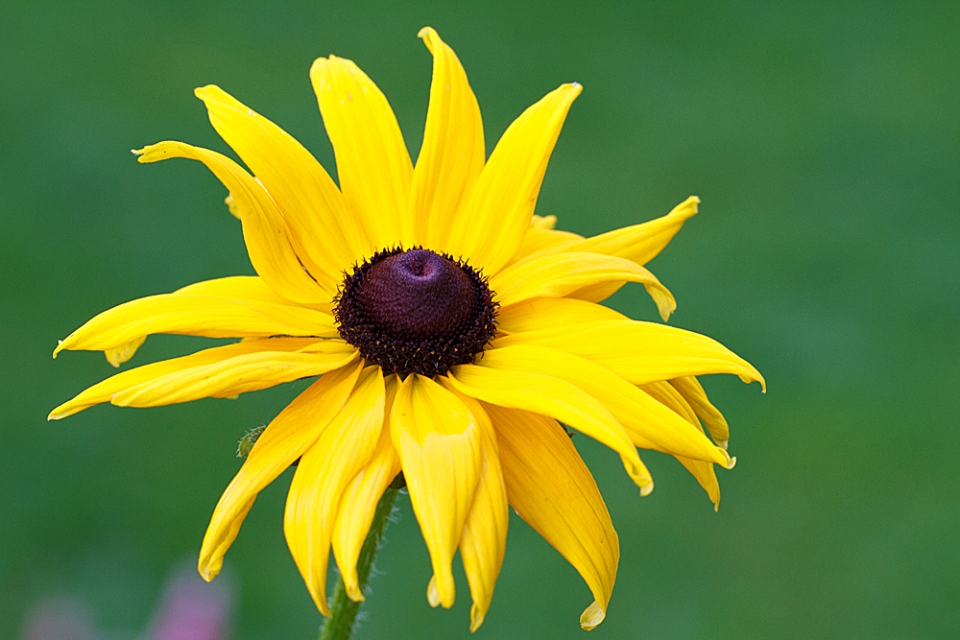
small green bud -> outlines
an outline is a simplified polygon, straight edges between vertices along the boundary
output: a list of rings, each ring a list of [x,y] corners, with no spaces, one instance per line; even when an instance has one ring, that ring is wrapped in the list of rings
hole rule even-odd
[[[248,431],[239,441],[237,449],[237,457],[242,458],[246,458],[265,429],[265,426],[259,426]]]

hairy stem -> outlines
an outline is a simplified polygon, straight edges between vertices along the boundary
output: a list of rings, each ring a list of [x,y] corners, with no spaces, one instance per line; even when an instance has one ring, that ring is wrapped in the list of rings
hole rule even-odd
[[[357,566],[360,589],[365,587],[384,532],[389,522],[394,502],[399,490],[392,486],[387,488],[378,504],[371,527],[360,553]],[[347,595],[342,578],[338,577],[331,604],[331,616],[320,631],[319,640],[348,640],[352,634],[361,603],[352,601]]]

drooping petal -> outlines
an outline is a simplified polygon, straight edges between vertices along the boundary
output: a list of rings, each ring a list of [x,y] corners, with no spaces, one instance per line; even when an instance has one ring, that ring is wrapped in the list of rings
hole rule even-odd
[[[453,222],[447,242],[443,249],[452,255],[466,257],[474,267],[479,268],[488,276],[497,273],[514,255],[529,227],[547,164],[570,106],[582,89],[578,83],[562,85],[530,107],[507,128],[490,157],[468,199]]]
[[[224,554],[232,543],[257,494],[302,455],[317,439],[346,401],[354,387],[362,367],[358,364],[333,371],[323,376],[289,404],[280,414],[276,416],[262,433],[241,468],[223,493],[214,511],[203,540],[198,566],[201,576],[208,581],[213,579],[220,571]]]
[[[230,397],[243,393],[267,388],[281,383],[322,374],[347,365],[357,357],[356,349],[341,340],[318,340],[310,338],[279,338],[275,339],[254,339],[201,351],[191,355],[150,364],[119,373],[89,388],[52,411],[47,419],[60,419],[105,401],[118,406],[142,407],[167,405],[209,397]]]
[[[305,269],[290,240],[290,233],[273,199],[253,177],[232,160],[216,152],[179,142],[166,141],[157,143],[136,151],[140,162],[147,163],[174,158],[186,158],[203,162],[232,194],[243,226],[243,236],[253,267],[270,288],[289,300],[303,304],[329,303],[330,295]]]
[[[672,295],[649,271],[629,260],[594,253],[564,252],[556,254],[530,258],[514,264],[490,278],[490,285],[502,307],[535,297],[564,297],[584,288],[606,283],[640,282],[657,304],[661,316],[665,321],[677,305]]]
[[[171,158],[185,158],[201,161],[220,180],[233,196],[242,223],[244,238],[251,262],[260,277],[276,292],[289,300],[303,304],[329,304],[330,294],[308,274],[291,243],[289,230],[272,198],[256,180],[232,160],[218,153],[178,142],[167,141],[151,145],[135,152],[140,163],[150,163]]]
[[[333,317],[326,313],[296,305],[178,292],[145,297],[125,303],[99,314],[72,333],[60,343],[54,352],[54,357],[62,350],[113,350],[153,334],[175,334],[222,338],[285,336],[305,336],[334,338],[338,336]]]
[[[418,374],[411,374],[400,384],[391,413],[391,435],[402,464],[411,502],[430,554],[433,571],[436,601],[447,609],[454,604],[455,593],[451,564],[464,527],[480,476],[482,459],[479,428],[475,417],[461,400],[432,380]]]
[[[518,303],[500,308],[497,318],[497,328],[504,333],[512,333],[534,331],[544,328],[544,319],[549,317],[548,327],[562,327],[587,322],[609,320],[627,320],[626,316],[606,306],[569,298],[529,298]]]
[[[619,555],[619,542],[607,509],[593,478],[568,437],[556,421],[539,414],[496,406],[486,406],[495,427],[509,503],[526,522],[565,557],[583,577],[595,600],[584,612],[580,619],[582,628],[591,629],[602,623],[615,582]]]
[[[440,37],[434,29],[425,26],[418,34],[433,55],[433,74],[423,142],[414,172],[411,196],[411,210],[415,234],[414,243],[430,248],[441,247],[463,201],[472,190],[483,167],[485,156],[483,125],[477,100],[468,82],[466,74],[455,53]]]
[[[458,394],[459,399],[465,403],[480,426],[482,463],[479,483],[460,539],[460,552],[471,593],[472,602],[470,631],[474,632],[480,627],[490,606],[496,581],[502,566],[505,551],[509,516],[506,487],[501,468],[495,432],[489,417],[480,402],[468,396]],[[441,378],[447,388],[454,389],[447,378]]]
[[[703,429],[693,409],[680,393],[668,382],[662,381],[642,385],[641,388],[653,398],[681,416],[703,433]],[[713,463],[684,457],[676,456],[677,460],[691,473],[708,495],[716,510],[719,506],[720,490]],[[730,458],[726,467],[731,468],[736,463],[736,458]]]
[[[315,278],[331,295],[335,293],[343,270],[371,251],[371,245],[357,221],[349,214],[341,194],[331,178],[311,153],[285,131],[214,85],[208,85],[195,90],[195,95],[205,103],[211,123],[220,135],[235,151],[262,183],[282,212],[298,255]]]
[[[341,409],[302,457],[290,487],[285,510],[284,531],[288,546],[318,609],[325,615],[330,616],[326,595],[327,567],[333,530],[344,489],[374,453],[383,426],[385,397],[383,377],[379,366],[369,366],[362,371],[354,389]]]
[[[358,559],[374,518],[377,506],[384,492],[401,470],[400,461],[392,442],[389,425],[389,418],[398,383],[395,374],[385,378],[384,424],[374,451],[368,463],[361,469],[344,490],[333,531],[332,547],[347,595],[355,602],[361,602],[365,599],[361,589],[357,568]]]
[[[591,396],[570,383],[550,375],[502,370],[485,365],[486,357],[479,361],[480,365],[458,365],[452,369],[449,379],[458,391],[488,403],[509,408],[529,410],[556,418],[609,447],[619,454],[627,472],[640,489],[643,496],[649,494],[653,488],[653,482],[649,472],[640,459],[624,428],[603,405]]]
[[[729,458],[724,450],[717,447],[696,427],[682,417],[639,389],[603,367],[582,358],[554,349],[529,344],[488,350],[481,361],[481,366],[501,371],[528,373],[553,376],[571,384],[600,402],[623,427],[633,445],[675,455],[727,465]]]
[[[310,75],[327,132],[335,153],[341,190],[347,202],[362,222],[366,235],[377,249],[396,246],[399,241],[404,247],[412,247],[413,227],[410,211],[410,190],[413,174],[413,167],[394,114],[386,98],[376,85],[352,61],[332,56],[318,59],[312,65]]]
[[[492,343],[495,348],[521,344],[547,346],[573,354],[602,365],[633,384],[639,384],[688,376],[717,373],[735,374],[746,382],[758,381],[765,386],[764,378],[753,366],[716,341],[696,333],[660,324],[630,320],[589,322],[567,326],[552,326],[548,317],[544,317],[543,330],[511,334],[496,338]]]
[[[695,377],[689,376],[669,381],[690,405],[696,414],[703,422],[712,437],[718,445],[726,449],[728,445],[730,435],[728,423],[722,414],[709,400],[705,391],[699,381]]]

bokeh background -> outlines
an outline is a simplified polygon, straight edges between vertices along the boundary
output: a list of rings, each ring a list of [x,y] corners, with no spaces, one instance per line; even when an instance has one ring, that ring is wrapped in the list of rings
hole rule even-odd
[[[719,339],[758,366],[770,383],[767,395],[730,377],[704,381],[731,423],[738,468],[721,474],[723,497],[719,514],[679,464],[659,454],[645,455],[658,489],[641,500],[614,455],[581,436],[574,440],[596,475],[620,534],[622,560],[609,616],[592,638],[953,638],[960,628],[960,494],[957,490],[960,399],[960,8],[956,2],[490,3],[23,2],[0,3],[0,639],[21,638],[32,610],[52,597],[80,603],[105,638],[131,638],[147,627],[168,575],[185,556],[194,558],[213,505],[239,465],[233,450],[244,431],[267,422],[305,383],[240,397],[147,410],[97,407],[62,422],[45,422],[48,410],[113,371],[100,354],[80,352],[49,358],[56,341],[93,315],[122,301],[214,277],[251,272],[237,223],[222,204],[226,191],[200,164],[182,161],[140,167],[128,151],[162,139],[179,139],[229,152],[210,127],[193,87],[215,82],[295,135],[334,173],[335,164],[306,74],[314,57],[331,53],[354,59],[387,93],[415,158],[425,117],[432,59],[415,34],[429,23],[459,52],[480,102],[490,147],[516,115],[562,81],[583,83],[547,173],[537,212],[559,214],[562,228],[590,234],[662,215],[691,193],[703,198],[702,209],[651,267],[680,301],[672,323]],[[232,638],[314,638],[320,621],[284,544],[280,522],[289,472],[263,493],[228,557],[234,593]],[[592,599],[573,568],[514,515],[503,572],[481,638],[581,638],[577,615]],[[453,611],[431,610],[424,595],[430,565],[407,498],[381,552],[360,638],[467,638],[469,596],[459,568],[459,598]],[[132,365],[196,349],[201,340],[155,336]],[[610,304],[638,318],[653,319],[656,312],[640,287],[619,292]]]

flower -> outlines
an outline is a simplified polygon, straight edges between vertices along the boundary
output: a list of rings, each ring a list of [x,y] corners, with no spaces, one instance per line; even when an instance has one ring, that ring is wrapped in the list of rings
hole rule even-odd
[[[354,62],[333,56],[316,60],[309,72],[338,165],[339,187],[297,140],[214,85],[196,89],[214,127],[254,175],[219,153],[178,142],[162,142],[135,152],[143,164],[176,157],[200,160],[227,187],[229,209],[239,220],[256,277],[227,277],[128,302],[100,314],[67,337],[56,349],[102,350],[115,367],[130,359],[148,334],[187,334],[240,341],[119,373],[86,390],[49,414],[55,420],[103,402],[144,408],[210,397],[229,397],[305,377],[320,376],[267,426],[216,507],[200,550],[199,573],[212,580],[259,491],[299,458],[286,503],[284,528],[288,545],[319,611],[329,616],[325,585],[331,547],[350,598],[363,600],[355,565],[379,498],[401,471],[427,546],[434,574],[426,589],[430,604],[450,607],[455,600],[451,561],[459,547],[472,599],[471,630],[478,628],[487,612],[504,555],[509,505],[578,569],[596,599],[579,618],[587,630],[605,618],[619,559],[618,537],[596,484],[565,431],[564,424],[614,449],[643,496],[654,487],[636,447],[670,453],[691,471],[716,505],[720,496],[713,465],[731,468],[727,425],[694,376],[724,372],[764,383],[754,367],[709,337],[661,324],[632,320],[598,303],[630,281],[644,285],[665,321],[676,305],[670,292],[644,267],[698,209],[693,196],[662,218],[588,238],[554,229],[556,217],[533,214],[542,178],[565,117],[581,86],[565,83],[529,108],[510,125],[487,160],[479,106],[457,57],[432,28],[419,32],[433,56],[433,75],[423,145],[414,167],[387,99]]]

